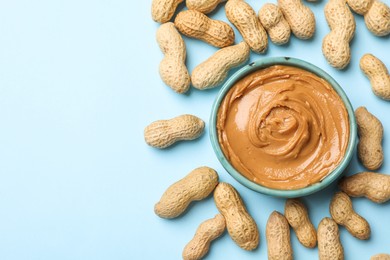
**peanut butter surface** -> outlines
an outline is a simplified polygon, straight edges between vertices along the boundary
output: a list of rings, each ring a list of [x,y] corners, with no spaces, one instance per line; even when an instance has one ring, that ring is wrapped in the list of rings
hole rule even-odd
[[[347,147],[349,136],[349,123],[347,111],[341,99],[328,82],[314,74],[300,68],[281,65],[275,65],[248,75],[236,83],[229,91],[223,100],[218,111],[217,124],[217,129],[220,146],[223,152],[233,167],[247,178],[259,184],[270,188],[287,190],[303,188],[320,181],[336,168],[343,158]]]

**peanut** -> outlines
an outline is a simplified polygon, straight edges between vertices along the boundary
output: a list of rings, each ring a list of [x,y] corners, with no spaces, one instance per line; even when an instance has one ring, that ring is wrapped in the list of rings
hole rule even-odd
[[[195,38],[203,41],[216,47],[223,48],[231,45],[234,43],[235,35],[233,30],[230,25],[222,21],[217,20],[213,20],[209,18],[204,14],[200,12],[193,10],[187,10],[179,13],[176,17],[175,21],[175,25],[180,32],[186,36]]]
[[[185,0],[153,0],[152,5],[152,12],[151,10],[153,20],[160,23],[165,23],[169,21],[172,17],[178,5],[184,1]]]
[[[186,114],[167,120],[159,120],[152,123],[145,128],[144,133],[144,137],[147,144],[154,147],[163,149],[173,144],[178,141],[185,140],[192,140],[198,138],[203,132],[205,123],[199,118],[195,116]]]
[[[384,159],[383,150],[381,144],[383,137],[383,127],[380,121],[373,115],[364,107],[360,107],[355,110],[355,115],[358,128],[359,141],[358,146],[358,156],[360,160],[365,167],[370,170],[375,170],[379,168],[382,164]]]
[[[334,221],[338,224],[344,226],[348,230],[350,234],[359,239],[365,240],[369,238],[371,232],[369,223],[362,217],[355,212],[352,205],[352,202],[348,195],[343,192],[337,192],[333,197],[330,204],[330,213]]]
[[[312,223],[309,218],[307,209],[303,203],[298,199],[287,199],[285,206],[285,216],[290,225],[294,230],[296,234],[298,239],[303,246],[310,248],[314,248],[317,243],[317,234],[315,229]]]
[[[350,62],[351,56],[351,52],[350,48],[349,43],[352,39],[354,35],[356,24],[353,15],[347,5],[345,0],[330,0],[326,5],[324,11],[327,22],[331,30],[331,32],[324,37],[322,45],[322,50],[325,57],[330,65],[338,69],[344,69]]]
[[[187,176],[171,185],[163,194],[159,202],[155,204],[154,210],[157,215],[162,218],[173,218],[177,217],[183,213],[192,201],[198,201],[203,199],[210,195],[218,183],[218,175],[216,171],[208,167],[199,167],[190,172]]]
[[[224,232],[226,227],[226,223],[224,218],[221,214],[217,214],[214,218],[207,220],[200,224],[193,238],[185,247],[182,254],[183,260],[196,260],[201,259],[208,253],[210,246],[211,242],[220,236]]]
[[[201,12],[205,14],[212,12],[217,6],[219,4],[228,0],[186,0],[186,4],[189,10],[195,10]]]
[[[219,183],[216,188],[214,192],[214,197],[215,203],[217,207],[220,212],[225,218],[228,232],[231,237],[236,244],[242,248],[246,250],[253,250],[258,247],[259,241],[259,233],[258,228],[255,221],[249,214],[241,198],[238,193],[233,186],[227,183]]]
[[[365,23],[368,29],[374,34],[378,36],[387,36],[390,32],[390,8],[384,3],[380,1],[374,0],[347,0],[348,5],[357,13],[364,16]]]
[[[269,218],[267,222],[266,229],[266,237],[268,249],[268,260],[279,260],[281,259],[286,260],[293,259],[293,253],[291,245],[290,236],[290,228],[288,223],[285,217],[280,213],[276,211],[273,211]]]
[[[165,84],[172,88],[175,92],[179,93],[183,93],[187,92],[190,86],[190,76],[187,69],[185,64],[186,56],[186,48],[184,42],[182,38],[176,29],[173,23],[169,22],[161,25],[156,34],[157,41],[159,45],[161,50],[165,56],[161,62],[159,68],[160,75]]]
[[[385,174],[376,173],[370,172],[363,172],[347,177],[343,178],[339,183],[339,188],[343,191],[350,196],[355,197],[360,197],[364,196],[374,202],[379,203],[384,203],[390,199],[390,176]]]
[[[270,3],[266,3],[259,11],[258,15],[261,23],[266,30],[272,42],[278,45],[282,45],[288,42],[290,37],[291,31],[290,27],[282,12],[278,6]]]
[[[372,260],[390,260],[390,255],[388,254],[378,254],[373,256],[369,259]]]
[[[287,21],[288,22],[293,33],[297,38],[304,39],[308,39],[312,38],[315,32],[315,18],[313,13],[308,7],[303,4],[301,0],[278,0],[278,4],[282,11]]]
[[[234,46],[226,47],[218,51],[204,62],[197,66],[193,71],[191,77],[192,85],[196,88],[202,90],[211,88],[215,87],[219,85],[225,80],[228,75],[229,70],[240,65],[245,62],[249,59],[250,51],[249,46],[244,42],[242,42]]]
[[[371,54],[365,54],[360,61],[360,67],[364,74],[369,78],[374,94],[381,98],[385,100],[390,100],[390,75],[386,67],[380,59]]]
[[[262,26],[255,12],[251,6],[242,0],[230,0],[225,4],[225,9],[226,15],[229,20],[238,30],[242,34],[244,41],[248,44],[252,51],[258,53],[262,53],[266,51],[268,43],[267,35],[265,30]]]
[[[331,219],[326,217],[319,223],[317,236],[318,238],[318,251],[320,260],[344,260],[344,251],[342,245],[340,241],[338,225],[335,221]]]

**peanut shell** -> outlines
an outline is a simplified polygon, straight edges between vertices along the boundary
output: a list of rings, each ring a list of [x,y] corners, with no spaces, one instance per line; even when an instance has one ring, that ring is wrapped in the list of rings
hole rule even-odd
[[[163,149],[179,141],[186,140],[193,140],[199,137],[203,133],[205,124],[201,119],[195,116],[186,114],[167,120],[159,120],[152,123],[145,128],[144,133],[144,137],[147,144],[156,148]]]
[[[371,54],[366,54],[361,57],[360,63],[360,67],[364,74],[369,78],[371,85],[374,94],[381,98],[385,100],[390,100],[390,75],[387,68],[382,61],[378,59],[378,58]]]
[[[154,211],[160,218],[175,218],[182,214],[187,208],[191,202],[204,199],[210,195],[218,183],[218,175],[216,171],[208,167],[199,167],[189,173],[187,176],[171,185],[163,194],[159,202],[155,204]]]
[[[358,107],[355,112],[355,116],[358,128],[359,141],[358,146],[358,157],[364,166],[369,170],[376,170],[382,165],[384,158],[382,146],[383,132],[383,127],[381,122],[372,114],[364,107]]]
[[[282,45],[287,43],[290,38],[291,30],[289,25],[282,12],[278,6],[270,3],[266,3],[259,11],[258,15],[261,23],[266,30],[272,42],[278,45]]]
[[[178,5],[184,1],[185,0],[153,0],[152,3],[152,9],[151,11],[153,20],[160,23],[165,23],[169,21],[172,17]]]
[[[187,92],[190,86],[190,76],[188,72],[187,68],[185,64],[186,56],[186,48],[183,40],[181,36],[175,28],[173,23],[169,22],[161,25],[157,31],[156,35],[157,41],[163,54],[165,55],[163,59],[160,63],[159,70],[160,76],[164,83],[170,87],[176,92],[181,94]]]
[[[211,242],[217,238],[222,235],[226,228],[226,223],[224,218],[221,214],[217,214],[214,218],[207,220],[200,224],[193,238],[185,247],[182,254],[183,260],[196,260],[201,259],[208,253],[210,246]]]
[[[189,10],[194,10],[207,14],[213,11],[217,6],[219,4],[228,0],[186,0],[186,4]]]
[[[287,199],[285,206],[285,216],[290,225],[294,230],[298,239],[302,245],[308,248],[314,248],[317,243],[317,234],[316,230],[314,226],[310,220],[307,209],[303,203],[298,199]]]
[[[339,235],[339,231],[337,223],[333,220],[326,217],[319,223],[317,235],[318,239],[318,246],[319,260],[344,260],[344,252],[343,247],[341,243]]]
[[[384,203],[390,199],[390,176],[385,174],[376,173],[370,172],[362,172],[351,176],[345,177],[339,182],[339,188],[344,192],[350,196],[355,197],[360,197],[364,196],[374,202],[379,203]]]
[[[369,259],[372,260],[390,260],[390,255],[388,254],[378,254],[373,256]]]
[[[195,38],[203,41],[216,47],[221,48],[229,46],[233,44],[235,37],[234,32],[230,25],[222,21],[216,20],[211,19],[204,14],[195,10],[187,10],[181,12],[176,16],[175,21],[175,25],[178,30],[183,34],[189,37]]]
[[[229,234],[235,243],[242,248],[246,250],[253,250],[258,247],[259,241],[259,233],[258,228],[255,221],[249,214],[241,198],[237,192],[231,184],[221,182],[217,186],[214,192],[214,200],[217,207],[221,214],[225,217],[227,229]]]
[[[276,211],[273,211],[268,220],[266,227],[266,234],[268,253],[268,260],[293,260],[293,253],[290,240],[290,228],[288,223],[285,217],[280,213]]]
[[[301,0],[278,0],[278,4],[282,11],[287,21],[288,22],[293,33],[296,37],[304,40],[312,38],[315,32],[315,18],[313,12],[308,7],[303,4]]]
[[[374,35],[379,36],[385,36],[390,34],[390,7],[383,2],[375,0],[347,0],[348,5],[357,13],[364,16],[365,23],[367,27]]]
[[[197,66],[193,71],[191,77],[192,85],[196,88],[202,90],[212,88],[217,86],[221,84],[227,78],[229,70],[242,64],[248,60],[250,54],[250,50],[248,46],[244,41],[236,45],[227,47],[226,47],[217,51],[217,52],[205,61]]]
[[[252,51],[259,53],[263,53],[266,51],[268,44],[268,40],[267,35],[265,30],[261,24],[254,10],[249,4],[242,0],[230,0],[225,4],[225,9],[226,15],[230,22],[236,27],[243,37],[244,41],[248,44]]]
[[[369,223],[362,217],[355,212],[352,205],[352,202],[348,195],[343,192],[337,192],[333,197],[330,204],[330,212],[333,219],[338,224],[344,226],[348,230],[350,234],[359,239],[365,240],[369,238],[371,231]]]
[[[325,7],[324,11],[327,22],[331,30],[331,32],[324,37],[322,45],[322,50],[325,57],[330,65],[338,69],[344,69],[350,62],[351,56],[351,52],[349,44],[352,39],[354,35],[356,24],[353,15],[347,5],[345,0],[329,0]]]

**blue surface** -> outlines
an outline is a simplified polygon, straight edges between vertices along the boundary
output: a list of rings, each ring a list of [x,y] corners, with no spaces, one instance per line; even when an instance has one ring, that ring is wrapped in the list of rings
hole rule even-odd
[[[156,119],[170,118],[183,113],[192,113],[208,121],[212,104],[218,89],[203,92],[192,89],[187,96],[176,94],[162,83],[158,74],[158,66],[162,55],[155,41],[155,32],[159,25],[152,21],[150,13],[151,1],[107,0],[70,0],[64,1],[42,0],[1,0],[0,6],[0,259],[180,259],[182,250],[193,235],[199,223],[215,215],[217,211],[212,198],[194,204],[184,216],[173,220],[162,220],[154,214],[153,207],[168,186],[198,166],[205,165],[215,168],[219,172],[221,181],[227,181],[237,188],[260,229],[261,239],[259,250],[247,252],[237,247],[227,234],[213,243],[208,259],[266,259],[265,224],[272,210],[283,211],[284,200],[261,195],[240,185],[225,172],[213,152],[207,132],[197,141],[180,143],[166,150],[153,149],[143,142],[143,128]],[[381,120],[385,128],[384,152],[386,160],[380,171],[390,173],[389,114],[390,103],[379,99],[371,91],[369,82],[359,69],[358,62],[363,53],[371,52],[381,58],[390,69],[390,37],[376,38],[365,27],[363,17],[356,15],[357,31],[352,44],[353,57],[350,66],[344,71],[339,71],[328,65],[321,52],[321,40],[328,31],[323,12],[325,1],[317,3],[306,3],[316,14],[317,32],[313,40],[303,41],[293,37],[287,46],[276,46],[271,43],[265,55],[251,54],[251,62],[264,56],[292,56],[311,62],[331,74],[340,84],[348,95],[354,107],[365,106]],[[375,253],[390,251],[390,204],[378,205],[364,199],[353,199],[355,209],[371,223],[372,235],[369,241],[360,241],[341,228],[341,237],[347,259],[367,259]],[[336,189],[335,184],[322,192],[305,198],[315,227],[323,217],[329,216],[328,207],[331,196]],[[217,50],[202,42],[186,38],[188,65],[190,71]],[[295,259],[317,259],[317,249],[305,249],[291,233]],[[355,158],[346,173],[351,174],[364,170]],[[210,16],[227,21],[222,5]],[[248,0],[257,12],[264,1]],[[242,37],[236,33],[236,43]]]

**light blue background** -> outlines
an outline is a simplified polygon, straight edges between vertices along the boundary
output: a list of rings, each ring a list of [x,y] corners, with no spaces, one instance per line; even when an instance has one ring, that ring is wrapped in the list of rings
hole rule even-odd
[[[57,259],[179,259],[183,248],[192,237],[199,223],[218,213],[212,198],[196,203],[182,217],[172,220],[161,219],[154,214],[153,207],[168,186],[198,166],[207,165],[219,171],[221,181],[232,183],[241,194],[250,212],[258,224],[261,234],[260,248],[249,253],[236,246],[227,233],[213,244],[207,259],[266,259],[265,224],[272,210],[283,211],[284,200],[259,194],[245,188],[227,174],[217,160],[210,144],[207,125],[205,134],[197,141],[180,143],[166,150],[158,150],[147,146],[143,139],[143,128],[153,120],[170,118],[185,113],[195,114],[208,122],[211,106],[218,89],[203,92],[192,89],[188,95],[178,95],[163,84],[158,73],[159,62],[163,57],[154,38],[158,24],[152,21],[150,13],[151,1],[117,0],[0,0],[0,256],[1,260]],[[388,141],[390,126],[390,103],[379,99],[371,91],[369,82],[359,69],[359,59],[364,53],[371,52],[381,58],[390,69],[390,37],[376,38],[366,29],[363,18],[355,14],[357,29],[352,45],[352,58],[350,66],[344,71],[339,71],[328,65],[321,52],[321,40],[329,31],[323,13],[324,1],[317,3],[305,3],[316,13],[317,31],[313,40],[303,41],[293,37],[287,46],[276,46],[270,42],[266,55],[251,54],[251,61],[264,57],[277,56],[291,56],[309,61],[331,74],[346,91],[354,107],[365,106],[382,121],[385,128],[384,149],[386,160],[379,172],[390,173],[390,145]],[[355,209],[371,223],[372,235],[369,241],[360,241],[341,228],[341,238],[347,259],[367,259],[375,253],[390,252],[390,204],[378,205],[364,199],[353,199]],[[315,227],[323,217],[329,216],[328,207],[331,196],[336,189],[335,184],[324,191],[305,198]],[[216,49],[202,42],[184,37],[188,50],[187,62],[190,72],[198,64],[214,53]],[[317,259],[317,249],[305,249],[291,233],[295,259]],[[346,174],[352,174],[363,170],[355,157]],[[210,16],[226,21],[223,5]],[[265,2],[255,0],[247,0],[257,12]],[[236,31],[236,42],[242,41],[240,34]]]

